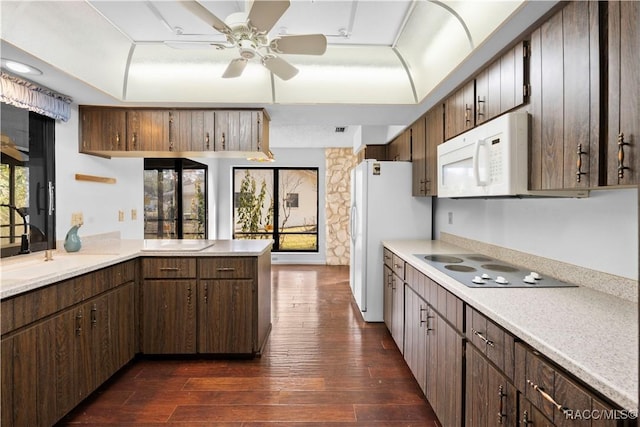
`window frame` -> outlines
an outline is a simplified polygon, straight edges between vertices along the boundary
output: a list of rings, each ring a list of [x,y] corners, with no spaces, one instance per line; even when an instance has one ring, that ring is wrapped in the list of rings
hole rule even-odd
[[[231,218],[232,238],[236,239],[238,235],[243,235],[270,236],[274,242],[271,252],[288,253],[319,253],[320,245],[319,239],[320,235],[319,230],[319,183],[319,167],[271,167],[249,166],[233,166],[232,171]],[[273,176],[273,225],[273,230],[270,232],[236,232],[235,226],[236,222],[236,206],[237,202],[236,191],[236,172],[247,170],[267,170],[272,172]],[[280,197],[279,172],[284,170],[292,171],[310,171],[315,173],[316,177],[316,207],[315,211],[316,223],[316,227],[315,232],[281,232],[278,227],[280,214],[279,204],[282,198]],[[280,238],[287,235],[315,235],[315,248],[311,249],[280,249]]]

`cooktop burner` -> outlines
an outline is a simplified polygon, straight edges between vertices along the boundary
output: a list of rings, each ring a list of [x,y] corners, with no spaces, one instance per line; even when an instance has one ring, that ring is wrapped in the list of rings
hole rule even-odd
[[[469,266],[457,264],[453,264],[449,265],[445,265],[444,268],[449,270],[461,272],[473,272],[478,271],[474,268]]]
[[[461,258],[452,256],[435,254],[433,255],[428,255],[424,256],[425,259],[431,261],[445,263],[449,264],[454,263],[461,263],[464,261]]]
[[[481,288],[511,288],[576,287],[576,285],[568,283],[549,277],[543,277],[537,272],[506,263],[481,254],[415,254],[419,259],[468,287]]]
[[[483,264],[481,267],[488,270],[500,272],[516,272],[519,270],[516,268],[511,266],[500,264]]]

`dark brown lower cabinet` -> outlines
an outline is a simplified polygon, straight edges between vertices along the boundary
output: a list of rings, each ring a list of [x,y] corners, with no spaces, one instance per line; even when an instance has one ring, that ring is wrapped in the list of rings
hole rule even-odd
[[[430,337],[437,337],[438,370],[435,386],[437,390],[438,398],[435,403],[434,410],[443,427],[462,427],[463,371],[464,337],[441,316],[436,313],[430,324],[435,324],[430,329],[429,333]],[[429,346],[433,345],[429,341]]]
[[[253,280],[249,279],[240,280],[226,279],[221,280],[202,280],[198,291],[201,292],[198,319],[199,328],[198,347],[198,353],[211,353],[226,354],[235,353],[250,354],[255,347],[253,342],[254,336],[253,332],[254,328]]]
[[[81,303],[65,309],[14,334],[9,333],[2,340],[2,426],[50,426],[54,424],[125,364],[133,358],[135,352],[134,313],[134,282],[128,282]],[[90,289],[99,272],[78,279],[85,289]]]
[[[465,427],[492,427],[497,425],[512,426],[517,425],[517,392],[512,383],[502,374],[472,345],[466,344],[466,372]]]
[[[404,357],[406,362],[423,392],[426,392],[427,382],[427,326],[425,321],[428,311],[428,305],[411,287],[407,286],[404,293],[405,301],[404,338],[405,348]]]
[[[142,287],[142,351],[146,354],[187,354],[196,352],[196,312],[197,284],[196,280],[144,280]]]

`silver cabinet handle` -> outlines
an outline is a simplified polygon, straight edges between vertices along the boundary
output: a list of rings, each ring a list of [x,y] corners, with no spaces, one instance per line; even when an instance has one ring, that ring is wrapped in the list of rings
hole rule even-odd
[[[221,272],[231,272],[235,271],[235,268],[229,267],[220,267],[216,269],[218,270],[216,271]]]
[[[180,271],[180,268],[174,267],[162,267],[161,266],[160,271],[167,272],[176,272]]]
[[[485,344],[490,346],[493,347],[495,346],[493,341],[490,340],[486,338],[483,334],[476,330],[472,328],[472,333],[478,337],[483,341],[485,342]]]

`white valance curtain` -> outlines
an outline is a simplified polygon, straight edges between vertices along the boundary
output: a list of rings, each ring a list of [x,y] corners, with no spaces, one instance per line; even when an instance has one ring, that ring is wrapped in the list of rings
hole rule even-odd
[[[68,121],[70,114],[70,104],[72,100],[69,96],[63,95],[24,79],[12,75],[2,71],[0,81],[0,101],[13,106],[29,110],[57,120]]]

